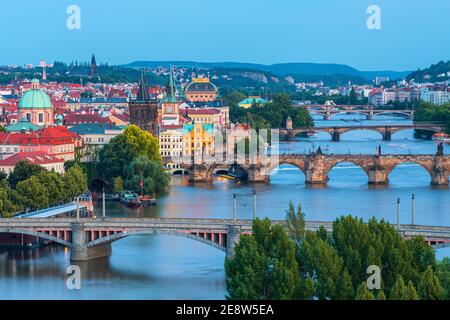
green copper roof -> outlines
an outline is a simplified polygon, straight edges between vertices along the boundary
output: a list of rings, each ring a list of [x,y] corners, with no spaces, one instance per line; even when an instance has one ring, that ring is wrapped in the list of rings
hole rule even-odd
[[[180,101],[175,97],[176,88],[175,87],[175,82],[173,74],[173,71],[171,70],[169,75],[168,80],[166,87],[166,96],[163,98],[162,102],[165,103],[176,103]]]
[[[26,91],[20,100],[18,108],[21,109],[25,108],[40,109],[52,109],[53,107],[51,103],[50,97],[44,92],[42,90],[36,89],[31,89],[27,91]]]
[[[18,122],[14,124],[9,125],[5,128],[7,132],[12,132],[31,131],[35,131],[41,129],[42,127],[30,123],[26,117],[25,117]]]

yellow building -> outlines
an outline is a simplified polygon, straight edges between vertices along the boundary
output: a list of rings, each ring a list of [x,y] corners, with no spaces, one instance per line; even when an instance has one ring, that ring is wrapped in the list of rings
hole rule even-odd
[[[194,123],[192,124],[185,124],[183,127],[183,155],[186,156],[214,156],[215,152],[215,145],[214,126],[211,124]]]

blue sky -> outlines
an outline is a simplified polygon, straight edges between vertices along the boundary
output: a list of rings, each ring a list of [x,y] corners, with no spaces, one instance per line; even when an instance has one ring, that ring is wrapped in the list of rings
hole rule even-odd
[[[253,62],[257,63],[300,62],[339,63],[350,65],[361,70],[410,70],[443,60],[450,60],[450,1],[445,0],[250,0],[71,0],[0,0],[0,29],[2,33],[0,51],[0,64],[14,64],[37,63],[41,58],[50,61],[89,60],[92,53],[96,54],[97,60],[112,63],[126,63],[137,60],[177,60]],[[67,7],[73,3],[81,8],[81,30],[66,29]],[[366,26],[367,6],[377,4],[381,10],[381,30],[369,30]]]

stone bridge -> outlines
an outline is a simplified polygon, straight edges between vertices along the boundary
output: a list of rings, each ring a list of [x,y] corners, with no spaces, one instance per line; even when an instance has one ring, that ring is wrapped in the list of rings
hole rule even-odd
[[[233,255],[234,249],[242,234],[252,234],[252,220],[210,219],[184,218],[154,218],[146,219],[138,218],[96,219],[20,219],[0,219],[0,233],[20,234],[33,236],[40,241],[48,241],[60,244],[71,249],[71,261],[86,261],[97,258],[112,255],[111,243],[118,240],[134,235],[155,234],[170,234],[184,237],[204,243],[222,251],[229,257]],[[427,242],[437,248],[442,248],[450,246],[450,227],[410,225],[399,225],[399,233],[405,238],[410,238],[414,236],[424,236]],[[322,226],[330,233],[332,229],[332,222],[306,221],[306,230],[316,231]],[[285,221],[274,221],[271,223],[284,225]]]
[[[393,125],[375,126],[371,125],[349,126],[332,126],[316,127],[294,128],[283,128],[279,129],[280,137],[284,137],[288,139],[294,137],[299,134],[313,131],[316,132],[326,132],[330,134],[333,142],[339,142],[342,134],[350,131],[361,130],[368,130],[375,131],[381,134],[384,141],[389,141],[392,139],[392,135],[403,130],[425,130],[433,132],[443,132],[445,125],[432,123],[416,123],[418,124],[404,125]]]
[[[450,155],[444,155],[441,150],[435,155],[424,155],[420,154],[412,155],[362,155],[340,154],[324,155],[321,151],[309,154],[289,154],[273,155],[260,158],[250,161],[248,158],[239,160],[235,158],[234,162],[225,162],[221,159],[212,159],[196,162],[189,161],[179,162],[179,168],[185,171],[189,174],[189,181],[194,183],[199,182],[212,182],[214,173],[218,170],[225,170],[233,165],[238,166],[246,173],[249,182],[258,183],[266,183],[270,182],[270,175],[273,170],[281,165],[286,164],[294,166],[301,170],[304,174],[306,184],[326,184],[328,180],[328,174],[334,166],[340,163],[352,163],[360,167],[368,175],[368,183],[377,185],[388,184],[389,181],[388,176],[397,165],[404,163],[415,163],[420,165],[429,173],[432,185],[448,185],[450,172]]]
[[[414,119],[414,110],[401,110],[377,109],[371,106],[363,105],[309,105],[305,106],[311,114],[317,114],[323,116],[324,120],[331,120],[332,115],[344,113],[355,113],[365,115],[367,120],[372,120],[376,115],[389,114],[395,114],[404,116],[410,119]]]

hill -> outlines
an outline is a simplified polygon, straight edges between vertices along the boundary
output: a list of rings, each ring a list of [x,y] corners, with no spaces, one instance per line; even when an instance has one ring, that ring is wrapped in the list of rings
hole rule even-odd
[[[294,75],[302,75],[325,76],[343,75],[361,78],[371,82],[376,76],[386,76],[394,80],[402,78],[408,75],[409,71],[402,72],[385,70],[383,71],[360,71],[347,65],[339,64],[304,63],[281,63],[269,65],[252,63],[228,62],[206,62],[184,61],[137,61],[125,65],[126,67],[139,68],[155,68],[159,66],[168,67],[171,65],[175,65],[179,67],[212,69],[214,68],[237,69],[244,69],[261,71],[273,73],[279,76]]]
[[[432,64],[431,66],[427,68],[422,70],[418,69],[418,70],[411,73],[407,76],[408,81],[409,80],[413,79],[417,82],[437,82],[444,81],[450,79],[450,61],[441,61],[436,64]]]

